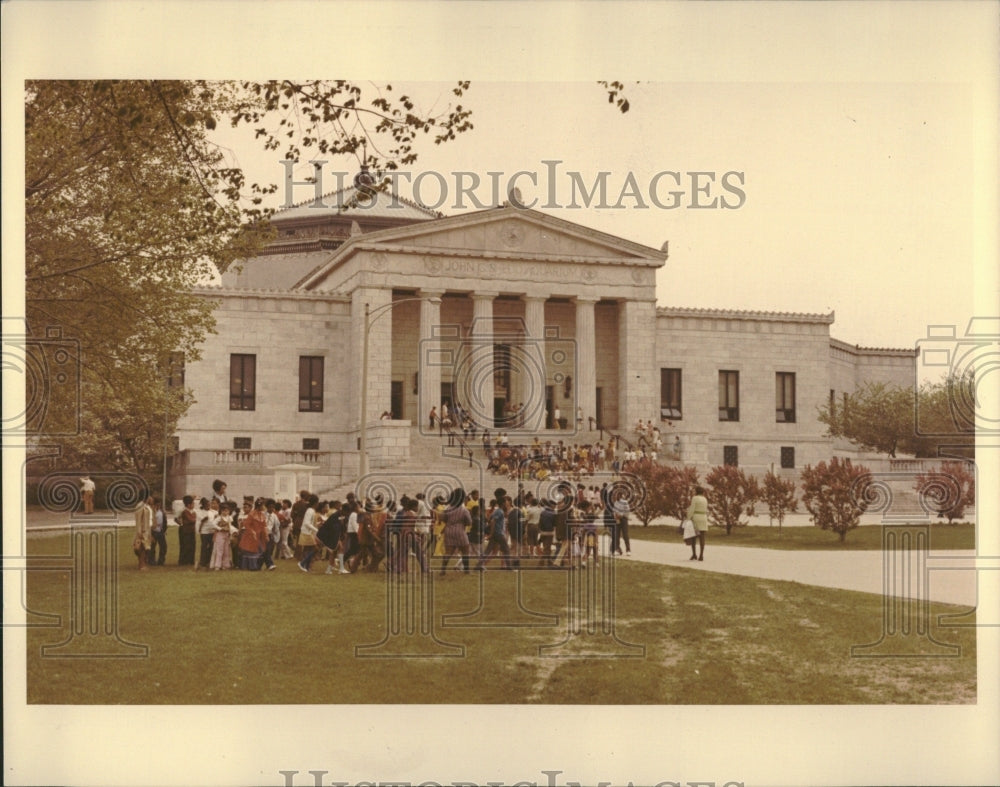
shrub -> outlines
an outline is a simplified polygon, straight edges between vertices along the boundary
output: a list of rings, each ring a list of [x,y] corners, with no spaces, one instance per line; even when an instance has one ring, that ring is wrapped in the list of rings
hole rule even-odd
[[[769,518],[778,520],[780,529],[787,514],[797,511],[798,501],[795,495],[796,486],[794,481],[790,479],[782,479],[771,469],[764,477],[762,489],[762,501],[768,505]]]
[[[958,461],[942,462],[939,469],[926,473],[918,474],[916,483],[914,487],[920,496],[922,502],[928,503],[931,510],[939,517],[947,518],[949,524],[964,516],[966,506],[975,505],[975,476],[970,463]]]
[[[747,525],[749,521],[742,518],[754,515],[754,503],[761,499],[759,486],[754,476],[747,476],[740,468],[733,466],[717,466],[710,471],[706,478],[706,482],[710,488],[708,496],[708,516],[711,524],[725,527],[728,536],[733,527]]]
[[[664,467],[664,472],[662,481],[665,504],[664,514],[682,521],[686,516],[695,488],[698,483],[698,476],[696,468],[692,466],[675,466],[669,465]]]
[[[814,468],[809,464],[801,471],[802,501],[814,523],[825,530],[829,529],[838,534],[841,541],[845,540],[847,531],[858,526],[861,514],[866,510],[865,496],[866,478],[870,480],[871,475],[867,467],[853,466],[851,462],[834,457],[829,463],[821,462]]]

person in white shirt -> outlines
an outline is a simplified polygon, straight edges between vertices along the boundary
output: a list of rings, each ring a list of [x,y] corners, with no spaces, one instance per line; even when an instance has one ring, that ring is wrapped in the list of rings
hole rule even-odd
[[[201,508],[197,513],[196,531],[200,538],[201,546],[199,560],[194,570],[209,568],[217,519],[219,515],[219,501],[214,498],[210,501],[202,497]]]
[[[83,503],[83,514],[91,514],[94,510],[94,494],[96,489],[96,485],[89,475],[86,475],[80,479],[80,486]]]

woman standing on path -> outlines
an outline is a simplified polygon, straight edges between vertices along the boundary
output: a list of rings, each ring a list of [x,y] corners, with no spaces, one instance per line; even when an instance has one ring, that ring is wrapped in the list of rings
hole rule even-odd
[[[706,534],[708,527],[707,517],[708,507],[705,491],[701,486],[695,486],[694,495],[687,511],[686,518],[691,520],[694,524],[698,543],[700,548],[700,552],[697,559],[703,561]],[[694,547],[692,543],[692,561],[694,558]]]

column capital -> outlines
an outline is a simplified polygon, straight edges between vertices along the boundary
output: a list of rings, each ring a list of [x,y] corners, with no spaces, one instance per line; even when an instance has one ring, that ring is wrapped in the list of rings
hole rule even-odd
[[[446,290],[438,289],[420,288],[418,292],[420,297],[425,298],[439,298],[443,296]]]
[[[574,297],[575,302],[579,304],[584,303],[595,304],[601,300],[600,296],[586,295],[578,295]]]
[[[470,296],[473,300],[487,300],[492,301],[500,295],[499,291],[476,291],[470,294]]]
[[[543,303],[548,300],[549,295],[522,294],[521,299],[525,302],[541,302]]]

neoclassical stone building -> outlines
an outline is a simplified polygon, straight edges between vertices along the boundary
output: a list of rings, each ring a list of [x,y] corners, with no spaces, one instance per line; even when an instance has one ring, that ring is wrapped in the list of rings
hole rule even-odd
[[[590,442],[599,426],[630,438],[639,419],[657,424],[668,447],[679,437],[682,460],[705,467],[728,462],[757,468],[797,468],[849,449],[826,438],[815,412],[869,378],[910,385],[914,377],[914,350],[861,349],[830,338],[834,315],[691,309],[655,303],[655,273],[667,262],[664,252],[535,211],[509,206],[445,217],[393,195],[348,189],[325,197],[321,206],[308,204],[281,211],[272,219],[279,236],[262,254],[223,274],[221,286],[200,291],[217,303],[217,333],[206,342],[201,360],[187,365],[185,381],[197,400],[177,428],[178,453],[172,463],[171,490],[208,489],[213,478],[241,476],[247,485],[291,494],[307,476],[314,489],[328,489],[358,477],[360,422],[366,410],[366,448],[372,469],[406,462],[415,429],[427,429],[429,410],[458,407],[480,426],[509,432],[513,441],[541,432],[571,442]]]

